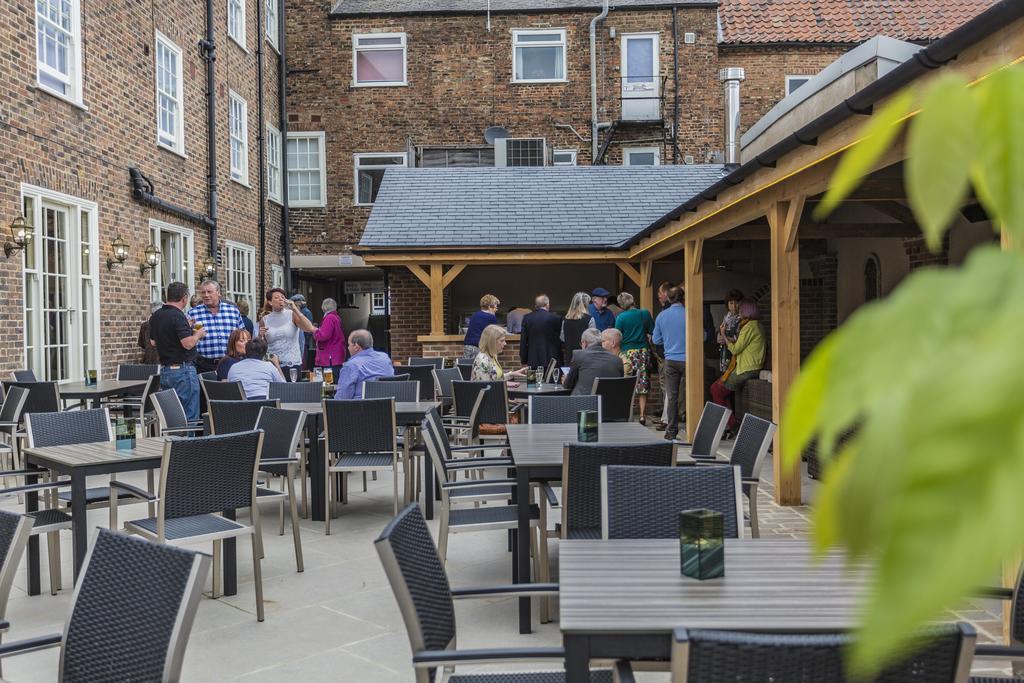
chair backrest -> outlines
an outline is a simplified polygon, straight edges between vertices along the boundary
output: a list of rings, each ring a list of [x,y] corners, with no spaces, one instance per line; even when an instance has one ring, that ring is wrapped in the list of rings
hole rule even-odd
[[[434,369],[432,374],[440,396],[449,399],[453,398],[453,390],[452,383],[455,381],[461,381],[463,376],[457,367],[450,368]]]
[[[318,380],[313,382],[271,382],[268,391],[268,398],[277,399],[284,403],[319,403],[323,396],[323,382]]]
[[[250,431],[255,429],[261,409],[265,407],[278,408],[280,402],[276,399],[267,399],[265,400],[212,400],[208,402],[210,429],[211,434],[227,434]]]
[[[595,379],[591,393],[602,397],[602,422],[623,422],[631,420],[633,407],[636,375],[621,377],[600,377]]]
[[[172,429],[184,427],[188,424],[187,416],[176,392],[172,388],[152,393],[151,398],[156,413],[160,429]]]
[[[623,444],[584,443],[574,442],[565,444],[564,449],[562,481],[563,491],[562,514],[562,538],[601,538],[601,492],[600,481],[601,465],[675,466],[675,443],[663,440],[658,442]]]
[[[223,382],[215,380],[210,380],[202,379],[200,382],[203,393],[207,401],[244,400],[246,398],[241,381],[227,381]]]
[[[58,385],[56,382],[34,381],[24,381],[6,382],[4,387],[5,391],[9,391],[11,387],[16,386],[27,389],[29,393],[23,407],[23,414],[42,412],[58,412],[61,408]]]
[[[396,401],[409,402],[415,402],[419,400],[420,390],[420,383],[416,381],[394,381],[388,382],[368,381],[363,383],[363,393],[362,398],[392,398]]]
[[[764,460],[772,442],[776,427],[774,423],[755,416],[747,412],[744,416],[737,434],[730,459],[731,463],[740,467],[743,478],[758,479]]]
[[[706,402],[697,425],[691,449],[693,455],[714,456],[721,442],[722,437],[732,411],[728,408],[711,402]]]
[[[435,472],[443,484],[450,481],[447,463],[452,457],[451,443],[440,416],[436,408],[432,408],[425,414],[422,424],[422,435],[428,454],[432,461]],[[447,490],[442,487],[441,492],[443,502],[447,502]],[[483,400],[484,392],[479,392],[477,398],[478,402]]]
[[[217,381],[218,379],[216,371],[206,371],[198,374],[198,378],[201,380]]]
[[[4,398],[3,404],[0,408],[0,422],[18,423],[21,419],[25,404],[29,394],[29,390],[19,386],[10,386]]]
[[[33,370],[29,369],[24,369],[22,370],[12,370],[11,375],[12,379],[17,382],[37,382],[38,380]]]
[[[29,447],[43,447],[114,441],[114,432],[110,420],[109,409],[104,407],[98,409],[26,414],[25,421]]]
[[[160,491],[157,530],[162,542],[164,520],[212,513],[250,507],[255,496],[256,469],[260,455],[263,436],[262,432],[254,431],[185,439],[173,439],[166,442],[161,468]]]
[[[724,537],[729,538],[743,538],[743,511],[740,473],[738,467],[645,467],[616,465],[601,467],[601,526],[603,539],[639,538],[651,539],[678,538],[678,513],[684,510],[707,509],[722,513]]]
[[[27,516],[5,511],[0,511],[0,619],[6,619],[6,608],[13,582],[29,539],[33,524],[33,519]]]
[[[435,394],[435,387],[433,373],[433,366],[427,365],[407,365],[402,368],[403,374],[408,374],[410,380],[419,382],[419,400],[426,401],[430,401],[434,400]]]
[[[544,374],[543,382],[547,383],[553,381],[553,376],[557,367],[557,358],[552,358],[549,363]]]
[[[388,524],[374,543],[403,617],[412,651],[454,649],[456,642],[456,621],[450,585],[446,573],[418,504],[414,502],[408,506]],[[426,669],[416,669],[416,683],[425,683],[434,679],[434,671]]]
[[[155,392],[160,391],[160,378],[159,374],[154,374],[149,377],[141,395],[140,409],[143,414],[149,412],[150,401],[151,397]]]
[[[117,370],[117,380],[123,381],[132,380],[144,380],[153,375],[158,375],[160,372],[160,364],[119,364]]]
[[[58,680],[97,680],[176,681],[180,679],[183,658],[211,558],[203,554],[130,536],[100,528],[87,555],[73,596],[71,609],[62,643]]]
[[[463,381],[470,381],[472,376],[472,364],[467,364],[459,362],[456,366],[460,374]]]
[[[582,410],[593,410],[598,412],[598,418],[601,422],[601,397],[596,395],[552,396],[533,395],[529,396],[529,424],[564,424],[577,422],[577,413]]]
[[[483,402],[479,405],[478,412],[479,423],[493,424],[508,424],[508,414],[507,385],[503,380],[495,381],[453,381],[453,390],[456,415],[463,417],[469,417],[476,402],[477,395],[481,390],[487,389]]]
[[[411,366],[428,366],[432,368],[439,369],[444,367],[444,357],[409,357],[407,364]]]
[[[392,381],[410,381],[410,374],[397,374],[392,376],[384,376],[378,377],[371,381],[379,381],[383,382]]]
[[[296,458],[296,451],[306,419],[306,412],[299,410],[292,410],[269,407],[261,407],[256,424],[256,429],[263,432],[263,443],[261,453],[261,460],[290,458]]]
[[[378,398],[374,399],[329,400],[324,402],[324,428],[327,451],[331,453],[373,453],[394,452],[397,446],[396,433],[395,402],[393,398]]]
[[[847,651],[856,636],[850,633],[804,633],[773,634],[692,630],[679,628],[673,633],[672,654],[672,683],[684,683],[711,680],[750,681],[827,681],[842,683],[856,680],[847,673],[845,665]],[[967,683],[976,640],[976,632],[969,624],[959,623],[929,628],[925,633],[928,639],[922,647],[887,667],[870,681],[874,683]]]

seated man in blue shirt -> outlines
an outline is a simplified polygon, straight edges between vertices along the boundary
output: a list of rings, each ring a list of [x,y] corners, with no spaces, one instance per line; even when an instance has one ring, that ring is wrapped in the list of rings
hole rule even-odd
[[[347,399],[360,398],[362,394],[362,386],[364,382],[386,376],[394,376],[394,369],[392,361],[388,355],[373,348],[373,338],[370,332],[364,329],[358,329],[350,333],[348,340],[349,359],[344,363],[336,383],[335,399]]]

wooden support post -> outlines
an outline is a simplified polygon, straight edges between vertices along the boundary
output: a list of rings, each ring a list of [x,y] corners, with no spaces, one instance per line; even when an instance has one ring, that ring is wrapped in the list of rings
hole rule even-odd
[[[406,264],[407,269],[426,287],[430,289],[430,278],[426,270],[421,265],[415,264]]]
[[[702,260],[703,239],[685,241],[684,258],[684,280],[686,319],[686,350],[685,403],[687,440],[692,442],[705,400],[705,373],[703,327],[703,308],[704,290]]]
[[[799,196],[793,199],[775,202],[768,211],[768,221],[770,226],[771,282],[771,331],[773,420],[779,424],[787,393],[800,368],[799,231],[799,223],[805,197]],[[776,501],[782,505],[798,505],[802,503],[801,486],[801,471],[799,465],[787,468],[782,467],[782,440],[786,437],[780,430],[775,433],[773,456]]]
[[[444,335],[444,322],[443,299],[444,286],[443,281],[443,264],[430,264],[430,275],[429,273],[431,335]]]
[[[447,288],[461,273],[465,269],[466,265],[464,264],[456,264],[451,266],[448,271],[443,274],[442,284],[443,288]]]
[[[632,264],[625,262],[615,262],[620,271],[628,277],[633,283],[639,287],[642,287],[642,281],[641,274]]]
[[[646,260],[640,262],[640,280],[638,283],[640,290],[640,307],[647,310],[656,316],[654,309],[654,297],[652,285],[653,260]]]

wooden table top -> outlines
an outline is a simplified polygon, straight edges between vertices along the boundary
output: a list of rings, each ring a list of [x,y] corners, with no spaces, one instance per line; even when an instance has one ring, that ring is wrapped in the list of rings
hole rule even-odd
[[[564,452],[563,447],[565,443],[577,441],[577,426],[574,422],[563,424],[511,424],[506,427],[513,460],[517,466],[562,466]],[[662,435],[634,422],[600,423],[598,443],[615,444],[648,443],[663,441]],[[689,456],[681,455],[677,458],[680,464],[693,463]]]
[[[136,448],[129,450],[118,450],[115,442],[103,442],[58,446],[24,448],[22,452],[37,464],[52,464],[67,468],[100,465],[107,463],[120,463],[130,460],[157,460],[162,459],[166,438],[162,437],[137,439]]]
[[[653,540],[572,540],[559,543],[560,627],[565,633],[669,633],[676,627],[734,630],[778,631],[847,629],[855,625],[860,601],[868,589],[867,573],[848,570],[840,553],[829,553],[818,563],[808,541],[783,539],[726,539],[724,578],[701,581],[681,576],[679,541],[674,539]]]
[[[142,389],[146,384],[148,380],[124,380],[100,379],[93,385],[86,385],[84,381],[58,384],[58,389],[61,396],[65,398],[85,398],[109,396],[114,395],[135,389]]]

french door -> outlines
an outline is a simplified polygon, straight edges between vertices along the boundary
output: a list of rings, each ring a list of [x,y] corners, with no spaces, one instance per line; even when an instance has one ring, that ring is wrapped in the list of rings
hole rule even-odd
[[[622,58],[622,75],[621,84],[622,106],[622,119],[629,121],[646,121],[657,120],[661,118],[659,61],[658,57],[659,37],[657,33],[623,34],[621,42]]]
[[[24,266],[25,365],[42,381],[75,381],[83,379],[87,370],[99,369],[98,328],[98,264],[97,213],[95,204],[43,189],[22,186],[23,207],[26,220],[34,227],[34,237],[23,252]]]

